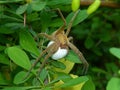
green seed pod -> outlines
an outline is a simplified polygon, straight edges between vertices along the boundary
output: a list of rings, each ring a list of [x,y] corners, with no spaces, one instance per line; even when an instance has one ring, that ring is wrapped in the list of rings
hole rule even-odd
[[[72,0],[72,5],[71,3],[72,11],[74,11],[74,12],[78,10],[80,6],[80,0]]]
[[[89,14],[90,14],[97,10],[97,9],[100,5],[101,1],[100,0],[96,0],[88,7],[87,12]]]

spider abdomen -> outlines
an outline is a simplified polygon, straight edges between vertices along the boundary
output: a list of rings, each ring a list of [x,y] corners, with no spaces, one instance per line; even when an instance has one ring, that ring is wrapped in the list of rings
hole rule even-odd
[[[59,47],[57,51],[51,56],[52,59],[57,60],[58,60],[64,57],[68,54],[68,49],[67,48],[63,48]],[[54,43],[54,41],[50,41],[48,44],[48,46],[49,46]]]
[[[59,47],[60,48],[56,51],[58,52],[56,52],[52,55],[52,59],[57,60],[58,60],[66,56],[68,52],[68,50],[66,49],[62,49]]]

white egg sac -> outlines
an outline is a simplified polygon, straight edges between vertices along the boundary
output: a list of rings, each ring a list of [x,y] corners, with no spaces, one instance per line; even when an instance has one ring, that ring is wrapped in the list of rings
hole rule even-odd
[[[52,59],[57,60],[58,60],[66,56],[68,52],[68,50],[66,49],[62,49],[59,47],[57,51],[51,56]],[[51,41],[49,42],[47,47],[54,43],[54,41]]]

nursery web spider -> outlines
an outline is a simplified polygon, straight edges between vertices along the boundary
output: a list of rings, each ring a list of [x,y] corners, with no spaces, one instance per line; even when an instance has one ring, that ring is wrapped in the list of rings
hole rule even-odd
[[[74,15],[68,25],[68,27],[65,33],[65,30],[64,32],[66,25],[66,21],[64,17],[59,9],[57,9],[64,23],[61,27],[54,32],[53,33],[52,35],[49,35],[45,33],[39,33],[38,36],[43,36],[49,39],[50,40],[51,40],[47,48],[41,53],[32,66],[28,72],[28,75],[34,67],[39,61],[41,57],[47,53],[47,54],[44,59],[44,60],[40,66],[39,70],[38,71],[38,76],[46,63],[49,57],[50,57],[58,51],[58,49],[62,49],[64,50],[62,51],[67,50],[67,52],[61,57],[59,58],[62,58],[67,54],[69,48],[70,48],[78,55],[84,66],[83,67],[83,74],[86,74],[88,69],[89,64],[87,62],[83,55],[75,45],[70,42],[70,39],[71,41],[72,37],[67,37],[71,29],[72,25],[73,22],[79,11],[79,10],[74,13]]]

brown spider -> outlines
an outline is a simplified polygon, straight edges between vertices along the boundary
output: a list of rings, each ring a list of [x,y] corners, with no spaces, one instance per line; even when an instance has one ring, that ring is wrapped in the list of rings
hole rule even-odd
[[[50,57],[57,52],[59,48],[62,49],[64,49],[68,51],[69,47],[70,48],[78,55],[84,66],[83,67],[83,74],[86,74],[88,69],[89,64],[88,64],[86,60],[82,54],[76,46],[69,41],[73,38],[71,37],[67,37],[69,33],[72,26],[72,24],[79,11],[79,10],[75,12],[75,13],[68,25],[68,27],[66,31],[66,33],[64,30],[66,26],[66,21],[64,17],[59,9],[57,9],[64,23],[59,29],[52,33],[54,34],[50,35],[49,35],[45,33],[41,33],[37,35],[39,36],[43,36],[47,38],[53,42],[49,43],[48,47],[41,53],[32,66],[28,72],[28,75],[34,67],[39,61],[41,57],[47,53],[47,54],[44,59],[44,60],[41,65],[38,71],[38,74],[40,74],[40,73],[47,61],[49,57]],[[61,57],[59,58],[63,58],[66,54]]]

